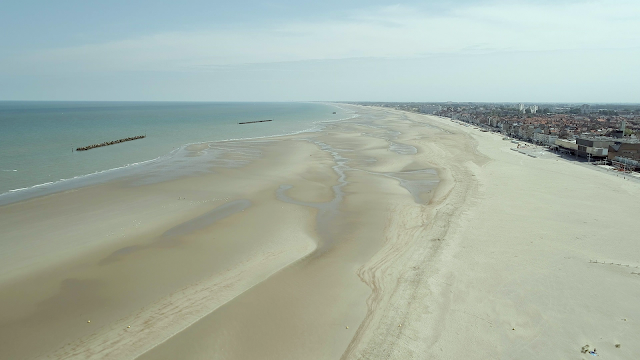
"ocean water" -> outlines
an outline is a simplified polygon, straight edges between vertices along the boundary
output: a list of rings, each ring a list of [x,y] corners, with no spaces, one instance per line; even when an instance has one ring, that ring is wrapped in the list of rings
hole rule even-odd
[[[314,103],[200,103],[156,102],[0,102],[0,204],[116,178],[134,171],[144,171],[146,165],[170,161],[186,145],[201,142],[266,137],[313,130],[321,127],[322,122],[347,118],[353,115],[347,111],[333,105]],[[144,134],[147,138],[80,152],[72,151],[78,147],[120,139]],[[269,122],[241,125],[238,122],[273,119]]]

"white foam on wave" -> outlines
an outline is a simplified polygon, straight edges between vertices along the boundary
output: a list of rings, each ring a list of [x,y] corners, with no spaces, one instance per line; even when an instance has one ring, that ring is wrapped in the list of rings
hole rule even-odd
[[[17,192],[32,190],[45,187],[52,185],[57,185],[66,182],[76,180],[86,179],[87,178],[105,174],[119,170],[125,169],[141,165],[153,163],[170,157],[176,153],[177,149],[172,151],[167,155],[162,156],[149,160],[133,163],[127,164],[119,167],[103,170],[98,171],[88,174],[80,175],[69,178],[61,179],[57,181],[48,182],[27,187],[15,189],[10,190],[4,193],[0,194],[0,197],[7,194],[13,194]]]

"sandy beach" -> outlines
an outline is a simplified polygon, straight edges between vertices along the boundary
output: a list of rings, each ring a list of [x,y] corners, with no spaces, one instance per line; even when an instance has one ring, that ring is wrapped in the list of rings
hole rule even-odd
[[[580,350],[586,344],[608,359],[629,359],[639,356],[640,314],[640,255],[635,224],[640,214],[640,183],[551,156],[534,158],[509,150],[513,145],[500,136],[457,124],[447,119],[392,110],[340,104],[360,114],[356,118],[327,124],[322,131],[266,139],[195,145],[188,148],[194,158],[214,148],[220,155],[203,171],[161,182],[147,182],[142,175],[0,206],[0,359],[481,359],[592,358]]]

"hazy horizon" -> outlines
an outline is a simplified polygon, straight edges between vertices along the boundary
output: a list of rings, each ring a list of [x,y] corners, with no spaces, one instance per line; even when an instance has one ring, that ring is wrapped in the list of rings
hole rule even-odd
[[[640,105],[640,102],[617,103],[611,102],[542,102],[520,101],[509,102],[501,101],[488,102],[462,101],[387,101],[365,100],[354,101],[344,100],[310,100],[288,101],[249,101],[239,100],[235,101],[197,100],[0,100],[0,103],[23,102],[62,103],[66,102],[71,103],[325,103],[329,104],[333,103],[338,104],[372,103],[405,104],[411,103],[422,104],[490,104],[517,105],[521,103],[527,105],[529,104],[534,105],[567,105],[571,106],[588,105],[634,106]]]
[[[291,1],[226,3],[193,0],[177,4],[157,5],[148,1],[89,4],[78,1],[17,3],[6,4],[0,17],[0,100],[35,101],[245,101],[253,102],[320,101],[601,103],[638,103],[640,72],[636,64],[640,53],[640,3],[622,0],[606,1],[460,1],[443,4],[438,2],[330,1],[319,4],[301,4]]]

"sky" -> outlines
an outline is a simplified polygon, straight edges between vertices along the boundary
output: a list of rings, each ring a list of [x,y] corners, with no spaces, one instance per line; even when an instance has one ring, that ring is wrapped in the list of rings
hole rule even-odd
[[[393,2],[378,0],[329,0],[309,2],[286,0],[258,1],[151,0],[71,1],[4,0],[0,13],[0,100],[211,101],[418,101],[640,103],[640,0],[546,0],[538,1],[432,0]]]

